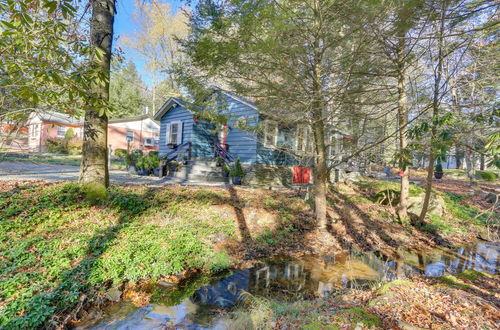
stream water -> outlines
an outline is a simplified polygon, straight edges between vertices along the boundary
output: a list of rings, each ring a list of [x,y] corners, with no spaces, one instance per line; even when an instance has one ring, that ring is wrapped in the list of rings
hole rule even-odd
[[[127,300],[112,304],[105,309],[100,317],[85,321],[78,325],[75,329],[163,329],[167,327],[194,329],[225,329],[228,321],[218,316],[221,309],[228,309],[238,304],[244,297],[244,291],[256,296],[293,301],[303,299],[327,296],[339,288],[365,286],[374,281],[388,281],[417,274],[428,276],[440,276],[446,273],[458,273],[468,269],[496,274],[500,273],[500,243],[479,243],[470,246],[453,249],[438,249],[423,253],[409,251],[402,253],[400,260],[389,260],[375,253],[344,253],[332,256],[326,262],[311,258],[305,258],[298,260],[273,260],[265,262],[248,269],[235,270],[226,276],[211,280],[194,279],[175,289],[163,289],[159,286],[155,289],[149,305],[145,307],[137,307]]]

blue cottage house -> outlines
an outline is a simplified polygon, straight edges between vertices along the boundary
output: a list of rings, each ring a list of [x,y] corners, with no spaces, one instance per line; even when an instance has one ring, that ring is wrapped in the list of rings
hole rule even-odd
[[[304,127],[287,128],[279,127],[277,123],[269,120],[262,116],[254,103],[246,99],[225,91],[217,90],[224,99],[225,109],[229,119],[226,126],[217,128],[207,121],[199,120],[193,112],[188,109],[182,100],[175,98],[170,98],[155,114],[154,119],[160,122],[160,136],[159,149],[160,157],[170,160],[189,160],[189,164],[174,175],[190,179],[213,179],[212,181],[221,181],[221,168],[215,169],[214,160],[219,156],[229,164],[239,158],[245,170],[244,183],[261,184],[274,184],[285,185],[305,183],[310,183],[312,178],[311,168],[303,164],[311,164],[312,142],[312,135],[309,130]],[[246,130],[238,127],[257,127],[258,124],[263,129],[258,131]],[[244,125],[239,124],[244,121]]]

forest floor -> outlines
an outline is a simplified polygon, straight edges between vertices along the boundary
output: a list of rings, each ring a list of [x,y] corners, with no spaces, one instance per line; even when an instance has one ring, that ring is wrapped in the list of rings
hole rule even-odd
[[[389,257],[396,255],[400,247],[420,249],[441,245],[448,246],[474,241],[479,237],[497,240],[499,212],[483,201],[486,191],[499,191],[499,183],[482,183],[472,192],[463,187],[442,183],[437,185],[436,193],[445,201],[442,217],[431,216],[425,223],[402,226],[395,220],[394,206],[375,202],[379,191],[395,188],[396,183],[368,180],[357,183],[336,185],[329,195],[329,231],[319,230],[302,191],[281,191],[247,188],[209,188],[173,186],[159,188],[111,185],[108,200],[95,204],[88,203],[82,190],[76,183],[51,183],[44,181],[3,181],[0,192],[0,328],[56,327],[72,321],[90,306],[104,302],[107,290],[122,283],[186,276],[190,271],[217,272],[223,269],[248,266],[262,258],[276,256],[326,255],[350,248],[366,251],[377,251]],[[480,323],[489,327],[493,314],[498,315],[498,277],[478,275],[479,283],[443,283],[452,289],[442,287],[442,283],[424,279],[411,280],[414,289],[389,295],[389,305],[367,305],[378,294],[375,289],[358,294],[352,291],[353,302],[338,302],[349,298],[349,293],[313,303],[300,302],[304,308],[287,316],[269,309],[268,326],[280,328],[287,322],[295,322],[290,318],[304,312],[320,315],[329,308],[348,310],[343,315],[373,314],[386,325],[395,320],[419,326],[427,326],[412,319],[408,313],[398,313],[399,302],[433,315],[433,305],[412,300],[411,291],[433,300],[432,295],[442,296],[443,307],[455,298],[453,290],[463,290],[468,286],[478,286],[476,291],[486,295],[481,304],[464,294],[459,297],[468,300],[463,304],[492,311]],[[472,320],[464,322],[454,314],[442,313],[443,322],[452,327],[455,321],[473,325]],[[411,195],[421,195],[422,188],[412,184]],[[335,320],[321,318],[318,322],[337,324]]]

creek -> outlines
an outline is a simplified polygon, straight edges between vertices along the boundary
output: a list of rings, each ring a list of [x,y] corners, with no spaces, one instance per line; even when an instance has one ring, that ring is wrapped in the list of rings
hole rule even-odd
[[[412,251],[401,252],[398,260],[391,260],[376,253],[362,253],[356,252],[342,253],[320,260],[310,257],[298,259],[275,259],[265,261],[251,268],[234,270],[228,274],[207,279],[193,278],[174,288],[164,288],[160,284],[152,290],[152,298],[146,307],[138,307],[126,300],[111,304],[102,310],[97,317],[85,320],[77,325],[75,329],[163,329],[167,328],[206,329],[223,329],[228,327],[228,319],[223,312],[236,306],[245,298],[246,292],[255,296],[290,301],[328,296],[340,288],[361,288],[379,281],[389,281],[414,275],[439,276],[449,273],[459,273],[469,269],[494,274],[500,273],[500,243],[489,243],[481,242],[469,246],[450,249],[436,249],[424,252]]]

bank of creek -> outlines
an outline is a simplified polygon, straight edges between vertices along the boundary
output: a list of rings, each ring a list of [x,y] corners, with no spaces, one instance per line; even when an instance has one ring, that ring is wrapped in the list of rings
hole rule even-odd
[[[157,283],[148,289],[149,301],[144,307],[126,298],[108,305],[104,308],[91,310],[87,318],[75,325],[75,329],[162,329],[172,327],[199,329],[211,328],[220,329],[231,327],[231,311],[243,302],[248,293],[254,296],[286,301],[304,300],[328,296],[343,288],[363,288],[372,286],[378,283],[416,276],[438,277],[443,275],[460,273],[469,269],[494,275],[500,273],[500,243],[480,242],[469,246],[450,249],[436,249],[424,252],[402,251],[400,260],[390,260],[375,253],[342,253],[319,260],[311,257],[306,257],[299,259],[276,259],[264,261],[248,269],[240,269],[212,278],[194,276],[177,285],[170,285],[164,282]]]

